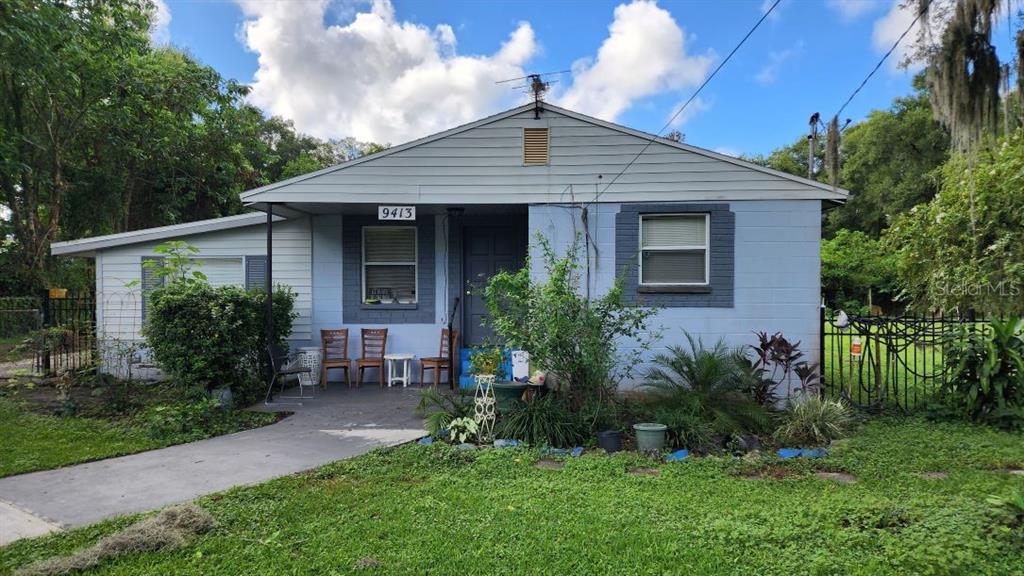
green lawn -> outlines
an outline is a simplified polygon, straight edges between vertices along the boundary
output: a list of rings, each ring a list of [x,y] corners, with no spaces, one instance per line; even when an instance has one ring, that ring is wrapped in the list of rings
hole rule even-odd
[[[698,458],[679,463],[656,464],[633,455],[589,456],[567,460],[563,470],[536,469],[536,453],[511,449],[461,452],[446,447],[409,445],[373,453],[303,474],[200,499],[221,526],[178,551],[144,553],[105,564],[97,574],[345,574],[363,571],[386,574],[1021,574],[1024,550],[1012,547],[993,521],[988,497],[1024,490],[1024,480],[1005,469],[1024,466],[1024,436],[965,425],[887,420],[871,422],[824,460],[809,462],[746,461],[730,457]],[[0,548],[0,572],[83,546],[126,524],[123,520]],[[847,471],[857,477],[856,484],[842,485],[813,477],[814,468]],[[657,466],[661,476],[639,476],[626,473],[632,465]],[[742,474],[766,465],[774,467],[767,478],[751,479]],[[947,472],[946,479],[925,479],[923,472]]]
[[[32,357],[32,353],[24,348],[22,344],[27,337],[25,334],[20,336],[12,336],[0,337],[0,362],[11,362]]]
[[[172,438],[154,439],[145,427],[97,418],[45,416],[26,411],[13,401],[0,398],[0,477],[134,453],[178,443],[185,440]],[[265,413],[245,413],[244,417],[239,419],[238,430],[266,424],[276,421],[277,415]]]
[[[825,379],[833,393],[841,391],[860,405],[872,404],[881,400],[886,404],[909,408],[918,405],[938,391],[944,370],[942,345],[936,337],[923,336],[917,341],[891,337],[879,338],[877,327],[871,329],[869,333],[855,334],[852,330],[843,332],[831,325],[826,328],[825,347]],[[851,349],[855,336],[861,339],[862,351],[860,358],[851,357]],[[925,330],[940,330],[940,324],[924,325],[917,325]],[[899,331],[899,326],[890,326],[894,330]]]

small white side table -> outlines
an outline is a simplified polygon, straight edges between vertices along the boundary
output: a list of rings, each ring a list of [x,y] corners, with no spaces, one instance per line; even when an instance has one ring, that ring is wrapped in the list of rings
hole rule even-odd
[[[395,354],[386,354],[384,358],[386,366],[387,381],[389,387],[400,382],[403,387],[407,387],[411,379],[412,370],[411,365],[415,355],[406,353],[397,353]]]

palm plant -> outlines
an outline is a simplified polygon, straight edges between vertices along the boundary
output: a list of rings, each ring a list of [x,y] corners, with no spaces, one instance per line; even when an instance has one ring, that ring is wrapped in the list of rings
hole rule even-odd
[[[473,416],[474,405],[470,397],[460,393],[452,394],[446,394],[433,389],[427,389],[422,392],[416,411],[425,415],[424,427],[431,436],[439,436],[443,430],[448,429],[451,422],[460,418]]]
[[[706,348],[701,340],[686,333],[689,349],[679,346],[669,346],[669,354],[660,354],[654,357],[652,366],[647,373],[647,385],[660,405],[666,408],[687,411],[700,417],[710,424],[716,433],[726,435],[764,431],[771,421],[767,409],[757,404],[745,390],[748,383],[744,376],[743,368],[745,359],[741,352],[730,348],[720,339],[712,348]]]

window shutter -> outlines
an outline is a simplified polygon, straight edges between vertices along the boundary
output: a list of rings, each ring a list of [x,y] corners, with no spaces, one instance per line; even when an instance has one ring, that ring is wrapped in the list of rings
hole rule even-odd
[[[152,290],[164,285],[165,278],[158,276],[155,270],[146,266],[146,261],[155,261],[162,265],[164,257],[142,256],[141,274],[142,310],[141,308],[142,321],[144,322],[147,316],[149,302],[148,295]]]
[[[245,287],[247,290],[256,289],[265,289],[266,285],[266,276],[267,256],[246,256],[245,261]]]
[[[549,132],[548,128],[524,128],[523,137],[523,165],[547,165],[549,162]]]

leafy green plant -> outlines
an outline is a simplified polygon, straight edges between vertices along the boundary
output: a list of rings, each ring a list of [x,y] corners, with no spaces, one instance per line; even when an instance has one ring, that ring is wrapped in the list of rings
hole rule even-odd
[[[694,450],[704,450],[712,444],[715,435],[715,431],[711,424],[702,417],[699,413],[682,408],[655,407],[649,414],[649,420],[667,425],[667,439],[670,446],[674,448],[688,448]]]
[[[945,355],[949,376],[940,394],[940,401],[964,418],[974,421],[988,423],[1011,429],[1024,429],[1024,319],[1012,319],[1005,321],[992,321],[985,327],[965,326],[947,348]]]
[[[782,417],[780,426],[775,432],[775,438],[781,442],[800,447],[821,446],[847,435],[854,422],[853,412],[846,404],[838,400],[825,399],[816,394],[808,394],[790,403]]]
[[[172,240],[156,246],[152,251],[161,258],[148,259],[143,262],[143,267],[152,271],[155,276],[168,282],[180,281],[185,282],[207,282],[207,276],[195,268],[200,267],[202,262],[192,257],[199,253],[199,249],[181,240]]]
[[[208,390],[220,386],[230,386],[239,403],[253,400],[259,389],[259,369],[266,360],[264,307],[265,295],[262,291],[248,291],[234,286],[212,287],[204,282],[173,282],[152,292],[152,302],[143,331],[157,363],[179,384],[187,388],[199,386]],[[294,318],[294,291],[279,286],[274,293],[274,317],[275,342],[280,345],[291,331]]]
[[[770,419],[767,409],[755,402],[747,392],[742,375],[743,357],[741,352],[728,348],[724,341],[718,341],[712,348],[705,348],[703,342],[686,333],[689,349],[678,346],[669,346],[669,354],[656,354],[646,375],[646,386],[658,402],[663,406],[697,415],[710,425],[716,434],[725,436],[744,433],[756,433],[766,429]]]
[[[551,385],[567,395],[571,406],[576,409],[586,401],[613,402],[621,379],[630,375],[653,339],[646,323],[658,309],[640,307],[626,300],[621,279],[616,279],[609,290],[600,297],[588,298],[581,282],[580,263],[580,243],[578,237],[562,257],[557,256],[547,240],[538,234],[536,244],[543,259],[544,280],[535,280],[530,264],[515,272],[502,271],[491,278],[485,290],[484,297],[495,331],[509,346],[528,351],[532,366],[547,373]],[[625,348],[618,345],[620,340],[635,342],[635,346]]]
[[[461,418],[473,416],[474,404],[471,396],[460,393],[449,394],[428,388],[423,391],[416,409],[420,413],[425,415],[424,428],[431,436],[438,437],[442,435],[444,430],[448,429],[452,421]]]
[[[267,419],[275,416],[264,413],[226,410],[216,399],[204,398],[198,400],[167,405],[153,406],[143,411],[137,419],[153,439],[163,443],[173,443],[199,440],[267,423]]]
[[[556,447],[569,447],[575,445],[581,438],[578,422],[559,397],[552,393],[543,396],[535,397],[529,401],[518,403],[512,409],[502,416],[497,428],[497,435],[502,438],[516,439],[535,446],[546,445]]]
[[[503,348],[499,346],[491,344],[492,345],[482,345],[474,347],[469,353],[470,369],[470,373],[474,375],[494,375],[498,381],[506,377],[504,364],[505,356],[505,352]]]
[[[476,438],[479,432],[479,426],[475,419],[471,417],[466,416],[453,419],[448,425],[449,437],[453,443],[464,443],[472,439]]]
[[[988,504],[992,507],[992,513],[995,526],[998,532],[1007,537],[1017,547],[1024,548],[1024,491],[1019,490],[1006,497],[992,496],[987,499]]]

